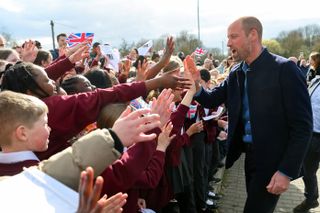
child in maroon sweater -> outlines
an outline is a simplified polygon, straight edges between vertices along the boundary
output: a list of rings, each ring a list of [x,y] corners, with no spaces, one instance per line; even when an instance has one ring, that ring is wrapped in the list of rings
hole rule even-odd
[[[0,146],[2,150],[0,153],[0,177],[14,175],[21,172],[24,166],[26,167],[38,165],[39,161],[32,151],[43,151],[47,149],[50,130],[47,123],[47,115],[48,109],[44,102],[35,97],[10,91],[0,92],[0,123],[2,123],[2,127],[0,131]],[[100,177],[97,178],[94,189],[92,187],[94,177],[92,168],[88,168],[86,172],[82,172],[79,188],[80,198],[78,213],[87,213],[90,209],[95,207],[96,212],[100,212],[109,210],[120,211],[125,202],[127,195],[120,193],[108,199],[106,197],[99,199],[99,188],[104,180]],[[67,152],[62,152],[60,156],[55,158],[51,164],[55,168],[60,165],[68,164],[68,159]],[[123,115],[120,117],[126,121],[116,123],[113,129],[122,129],[133,119],[125,119]],[[107,136],[105,136],[104,146],[94,142],[91,143],[87,142],[81,144],[89,145],[91,144],[96,145],[103,150],[102,153],[107,154],[105,147],[108,147]],[[44,170],[40,167],[37,168],[49,174],[48,169],[46,165]],[[120,136],[124,141],[128,141],[126,137]],[[77,173],[72,168],[69,173]],[[78,152],[81,150],[77,148],[72,151]],[[95,147],[86,146],[90,150]],[[98,161],[104,161],[102,158]],[[64,183],[63,180],[57,178]],[[78,177],[79,180],[79,174],[76,174]]]
[[[155,189],[149,190],[143,190],[141,193],[142,197],[146,199],[146,203],[147,207],[152,209],[158,211],[166,205],[167,205],[170,200],[174,198],[174,194],[179,192],[183,192],[182,185],[189,181],[187,181],[188,177],[185,177],[184,174],[179,174],[184,180],[178,183],[174,181],[172,173],[178,174],[180,169],[184,167],[188,170],[186,163],[181,161],[185,155],[183,147],[190,145],[190,136],[197,132],[201,131],[203,127],[201,122],[196,123],[187,129],[182,131],[186,115],[189,109],[189,106],[193,98],[195,92],[193,84],[184,97],[181,101],[181,91],[174,91],[175,97],[174,102],[181,102],[177,107],[176,111],[171,114],[170,119],[173,125],[173,129],[171,133],[177,135],[173,140],[169,146],[166,152],[165,167],[165,172],[162,176],[158,185]],[[174,61],[170,61],[168,65],[164,68],[164,72],[168,72],[175,75],[179,74],[180,70],[179,64]],[[191,74],[187,71],[185,71],[185,75],[187,78],[191,78]]]
[[[156,187],[162,175],[165,156],[165,151],[170,142],[174,137],[174,135],[169,137],[172,127],[171,122],[163,128],[162,134],[159,128],[152,131],[153,132],[160,136],[155,140],[145,143],[136,144],[128,148],[127,152],[124,152],[120,159],[116,161],[106,169],[101,175],[105,180],[103,191],[105,193],[109,196],[114,194],[120,191],[128,193],[129,196],[126,204],[124,207],[124,212],[137,212],[139,209],[137,204],[139,195],[139,188],[145,188]],[[171,90],[164,90],[160,95],[157,100],[154,100],[151,108],[151,112],[156,112],[160,114],[162,126],[166,124],[168,121],[170,113],[167,109],[168,109],[173,97],[171,94]],[[98,127],[107,127],[112,126],[114,121],[122,110],[125,108],[126,104],[109,104],[102,110],[102,114],[99,118],[97,124]]]
[[[187,86],[185,79],[170,75],[163,75],[159,78],[154,79],[143,82],[139,82],[130,84],[121,84],[108,89],[98,89],[92,92],[88,92],[79,94],[60,96],[56,95],[56,87],[54,81],[50,80],[45,71],[40,67],[32,64],[24,63],[18,63],[7,69],[3,77],[2,90],[9,90],[29,94],[41,98],[46,104],[50,112],[48,115],[48,123],[52,130],[50,136],[50,143],[47,151],[36,153],[40,160],[48,158],[54,154],[70,146],[67,141],[76,135],[88,125],[96,121],[98,114],[103,106],[109,103],[116,102],[125,102],[141,96],[145,96],[148,91],[160,87],[183,88]]]
[[[20,173],[24,167],[28,167],[38,165],[39,160],[33,152],[36,151],[40,152],[45,151],[48,147],[50,128],[47,122],[47,115],[48,109],[44,102],[35,97],[10,91],[0,92],[0,123],[2,123],[2,127],[0,131],[0,146],[2,150],[0,153],[0,176],[10,176]],[[139,118],[140,114],[150,112],[147,110],[140,110],[128,115],[128,108],[109,130],[97,130],[82,138],[81,141],[77,142],[70,148],[58,154],[53,158],[41,164],[45,168],[47,173],[51,176],[51,171],[48,166],[51,165],[53,172],[53,176],[59,173],[58,177],[65,177],[67,181],[64,183],[73,188],[79,182],[73,183],[69,181],[73,176],[61,175],[65,173],[60,170],[69,169],[74,173],[86,165],[98,165],[100,171],[106,167],[106,161],[110,163],[116,159],[122,151],[123,146],[129,146],[133,143],[132,138],[138,137],[138,142],[154,139],[156,135],[141,135],[143,131],[152,129],[159,126],[160,124],[158,115],[150,115]],[[85,151],[90,156],[78,156]],[[90,157],[93,152],[97,158],[96,160],[94,156]],[[69,164],[70,168],[63,168],[63,166],[68,167]],[[75,174],[77,179],[79,174]]]

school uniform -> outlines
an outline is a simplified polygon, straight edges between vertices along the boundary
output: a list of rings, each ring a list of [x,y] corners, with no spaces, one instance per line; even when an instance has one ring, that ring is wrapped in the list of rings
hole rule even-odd
[[[91,92],[60,96],[57,95],[42,99],[47,105],[49,110],[48,117],[48,124],[51,128],[50,138],[49,136],[50,143],[47,151],[43,152],[37,152],[36,154],[40,160],[47,159],[54,154],[70,146],[68,140],[75,136],[85,128],[89,124],[95,122],[102,108],[109,103],[122,102],[129,101],[138,97],[146,95],[146,87],[144,82],[138,82],[134,83],[117,85],[111,88],[105,89],[97,89]]]
[[[36,155],[30,151],[15,152],[7,153],[0,152],[0,176],[11,176],[22,172],[24,167],[37,166],[39,170],[40,170],[78,192],[78,188],[80,177],[80,173],[90,165],[95,171],[95,176],[97,176],[109,165],[118,159],[122,150],[117,137],[113,137],[107,129],[98,129],[84,136],[78,140],[70,147],[54,155],[48,159],[40,162]],[[117,151],[116,147],[119,147]]]

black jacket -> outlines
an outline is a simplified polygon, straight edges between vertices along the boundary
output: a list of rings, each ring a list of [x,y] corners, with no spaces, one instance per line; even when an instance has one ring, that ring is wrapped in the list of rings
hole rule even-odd
[[[249,65],[250,70],[247,74],[247,88],[249,103],[251,128],[253,140],[253,147],[256,164],[257,174],[270,177],[278,170],[294,179],[299,176],[303,159],[306,153],[312,132],[312,114],[310,101],[306,85],[305,79],[297,66],[292,62],[282,57],[269,53],[265,48],[258,58]],[[242,70],[242,62],[233,68],[229,76],[220,86],[215,88],[210,93],[203,90],[194,98],[205,107],[211,108],[218,106],[224,102],[227,106],[229,119],[228,136],[229,150],[226,163],[227,168],[231,167],[241,154],[243,150],[243,146],[242,137],[243,133],[242,114],[242,94],[244,82],[244,74]]]

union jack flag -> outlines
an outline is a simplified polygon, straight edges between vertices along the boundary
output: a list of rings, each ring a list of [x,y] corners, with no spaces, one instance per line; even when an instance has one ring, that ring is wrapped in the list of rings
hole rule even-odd
[[[196,48],[195,53],[197,55],[204,55],[207,51],[201,48]]]
[[[87,41],[89,41],[90,45],[91,45],[92,42],[94,37],[94,33],[71,33],[68,37],[66,41],[67,41],[68,47],[72,47],[80,43]]]

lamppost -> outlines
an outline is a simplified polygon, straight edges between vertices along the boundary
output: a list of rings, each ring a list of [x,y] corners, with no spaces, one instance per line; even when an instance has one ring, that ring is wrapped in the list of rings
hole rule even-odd
[[[52,36],[53,46],[53,50],[55,50],[55,40],[54,36],[55,38],[54,31],[54,24],[53,20],[50,21],[51,29]]]
[[[198,40],[200,43],[200,26],[199,11],[199,0],[197,0],[197,18],[198,32]]]

